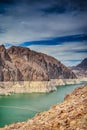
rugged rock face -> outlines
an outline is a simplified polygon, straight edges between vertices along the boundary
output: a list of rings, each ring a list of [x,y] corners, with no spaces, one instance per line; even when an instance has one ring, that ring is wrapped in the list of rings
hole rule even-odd
[[[22,77],[19,69],[13,64],[10,56],[4,46],[5,45],[1,45],[0,48],[0,81],[10,81],[21,80]]]
[[[5,45],[1,45],[0,48],[0,59],[6,60],[11,61],[10,57],[6,51],[5,47],[3,46]],[[0,61],[1,61],[2,60],[0,60]]]
[[[81,63],[76,66],[77,68],[81,68],[82,69],[87,70],[87,58],[85,58]]]
[[[71,70],[75,73],[78,78],[87,78],[87,58],[85,58],[81,63],[74,67],[71,67]]]
[[[65,97],[65,101],[62,103],[55,105],[52,107],[51,107],[49,111],[38,114],[32,119],[25,122],[13,124],[9,126],[4,127],[6,128],[1,128],[0,130],[87,130],[87,85],[80,87],[74,90],[71,94],[67,94]]]
[[[4,45],[1,45],[0,48],[0,81],[44,81],[52,79],[60,79],[58,78],[64,79],[62,78],[67,79],[72,78],[70,79],[76,78],[75,74],[62,64],[59,61],[52,57],[45,54],[34,52],[36,51],[31,51],[29,48],[17,46],[13,46],[8,49],[5,49]]]

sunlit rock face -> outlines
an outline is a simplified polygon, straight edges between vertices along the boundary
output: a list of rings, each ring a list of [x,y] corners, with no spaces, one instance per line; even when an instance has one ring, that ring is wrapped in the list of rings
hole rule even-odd
[[[11,58],[6,49],[4,46],[5,45],[0,45],[0,81],[12,81],[21,80],[21,74],[19,70],[12,62]]]
[[[18,46],[13,46],[8,49],[5,48],[4,45],[1,45],[0,48],[0,81],[47,81],[51,79],[71,79],[76,78],[75,74],[71,71],[59,61],[56,59],[52,57],[45,54],[36,52],[29,49],[29,48]]]
[[[1,59],[11,61],[10,57],[7,52],[7,51],[4,46],[5,45],[0,45],[0,57]]]

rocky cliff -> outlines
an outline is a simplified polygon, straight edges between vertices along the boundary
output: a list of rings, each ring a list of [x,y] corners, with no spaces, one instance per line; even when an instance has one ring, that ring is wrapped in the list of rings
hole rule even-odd
[[[49,111],[40,113],[38,114],[32,119],[25,122],[13,124],[9,126],[4,127],[6,128],[1,128],[0,130],[87,130],[87,85],[80,87],[74,90],[71,94],[67,94],[63,103],[58,104],[51,107]]]
[[[71,66],[71,70],[75,73],[78,78],[87,78],[87,58],[85,58],[81,63],[76,66],[72,67]]]
[[[59,61],[56,59],[52,57],[45,54],[40,53],[30,50],[29,48],[17,46],[13,46],[8,49],[5,48],[4,45],[0,45],[0,81],[47,81],[51,79],[60,79],[58,78],[65,79],[71,79],[76,78],[75,74],[71,71]]]
[[[76,66],[78,68],[80,68],[84,70],[87,70],[87,58],[85,58],[81,63]]]

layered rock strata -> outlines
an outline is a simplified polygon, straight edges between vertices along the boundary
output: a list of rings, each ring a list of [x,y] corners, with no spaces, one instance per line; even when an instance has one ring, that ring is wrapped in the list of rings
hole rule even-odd
[[[0,82],[0,95],[10,95],[16,93],[27,93],[38,92],[42,93],[40,92],[47,92],[54,91],[58,88],[56,87],[62,85],[67,85],[76,84],[80,83],[80,80],[76,79],[52,79],[54,80],[46,81],[23,81],[11,82],[13,81],[9,82]]]

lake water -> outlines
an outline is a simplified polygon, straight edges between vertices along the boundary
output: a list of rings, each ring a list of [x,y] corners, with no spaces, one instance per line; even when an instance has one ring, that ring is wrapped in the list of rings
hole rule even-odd
[[[43,94],[39,93],[25,94],[17,94],[9,96],[0,96],[0,127],[2,127],[8,124],[11,124],[12,123],[24,121],[28,119],[33,117],[36,113],[41,112],[47,110],[53,105],[62,101],[63,101],[65,95],[70,92],[75,88],[80,86],[84,84],[85,83],[83,83],[76,85],[72,85],[60,86],[56,89],[58,90],[53,92],[47,93],[41,93]]]

